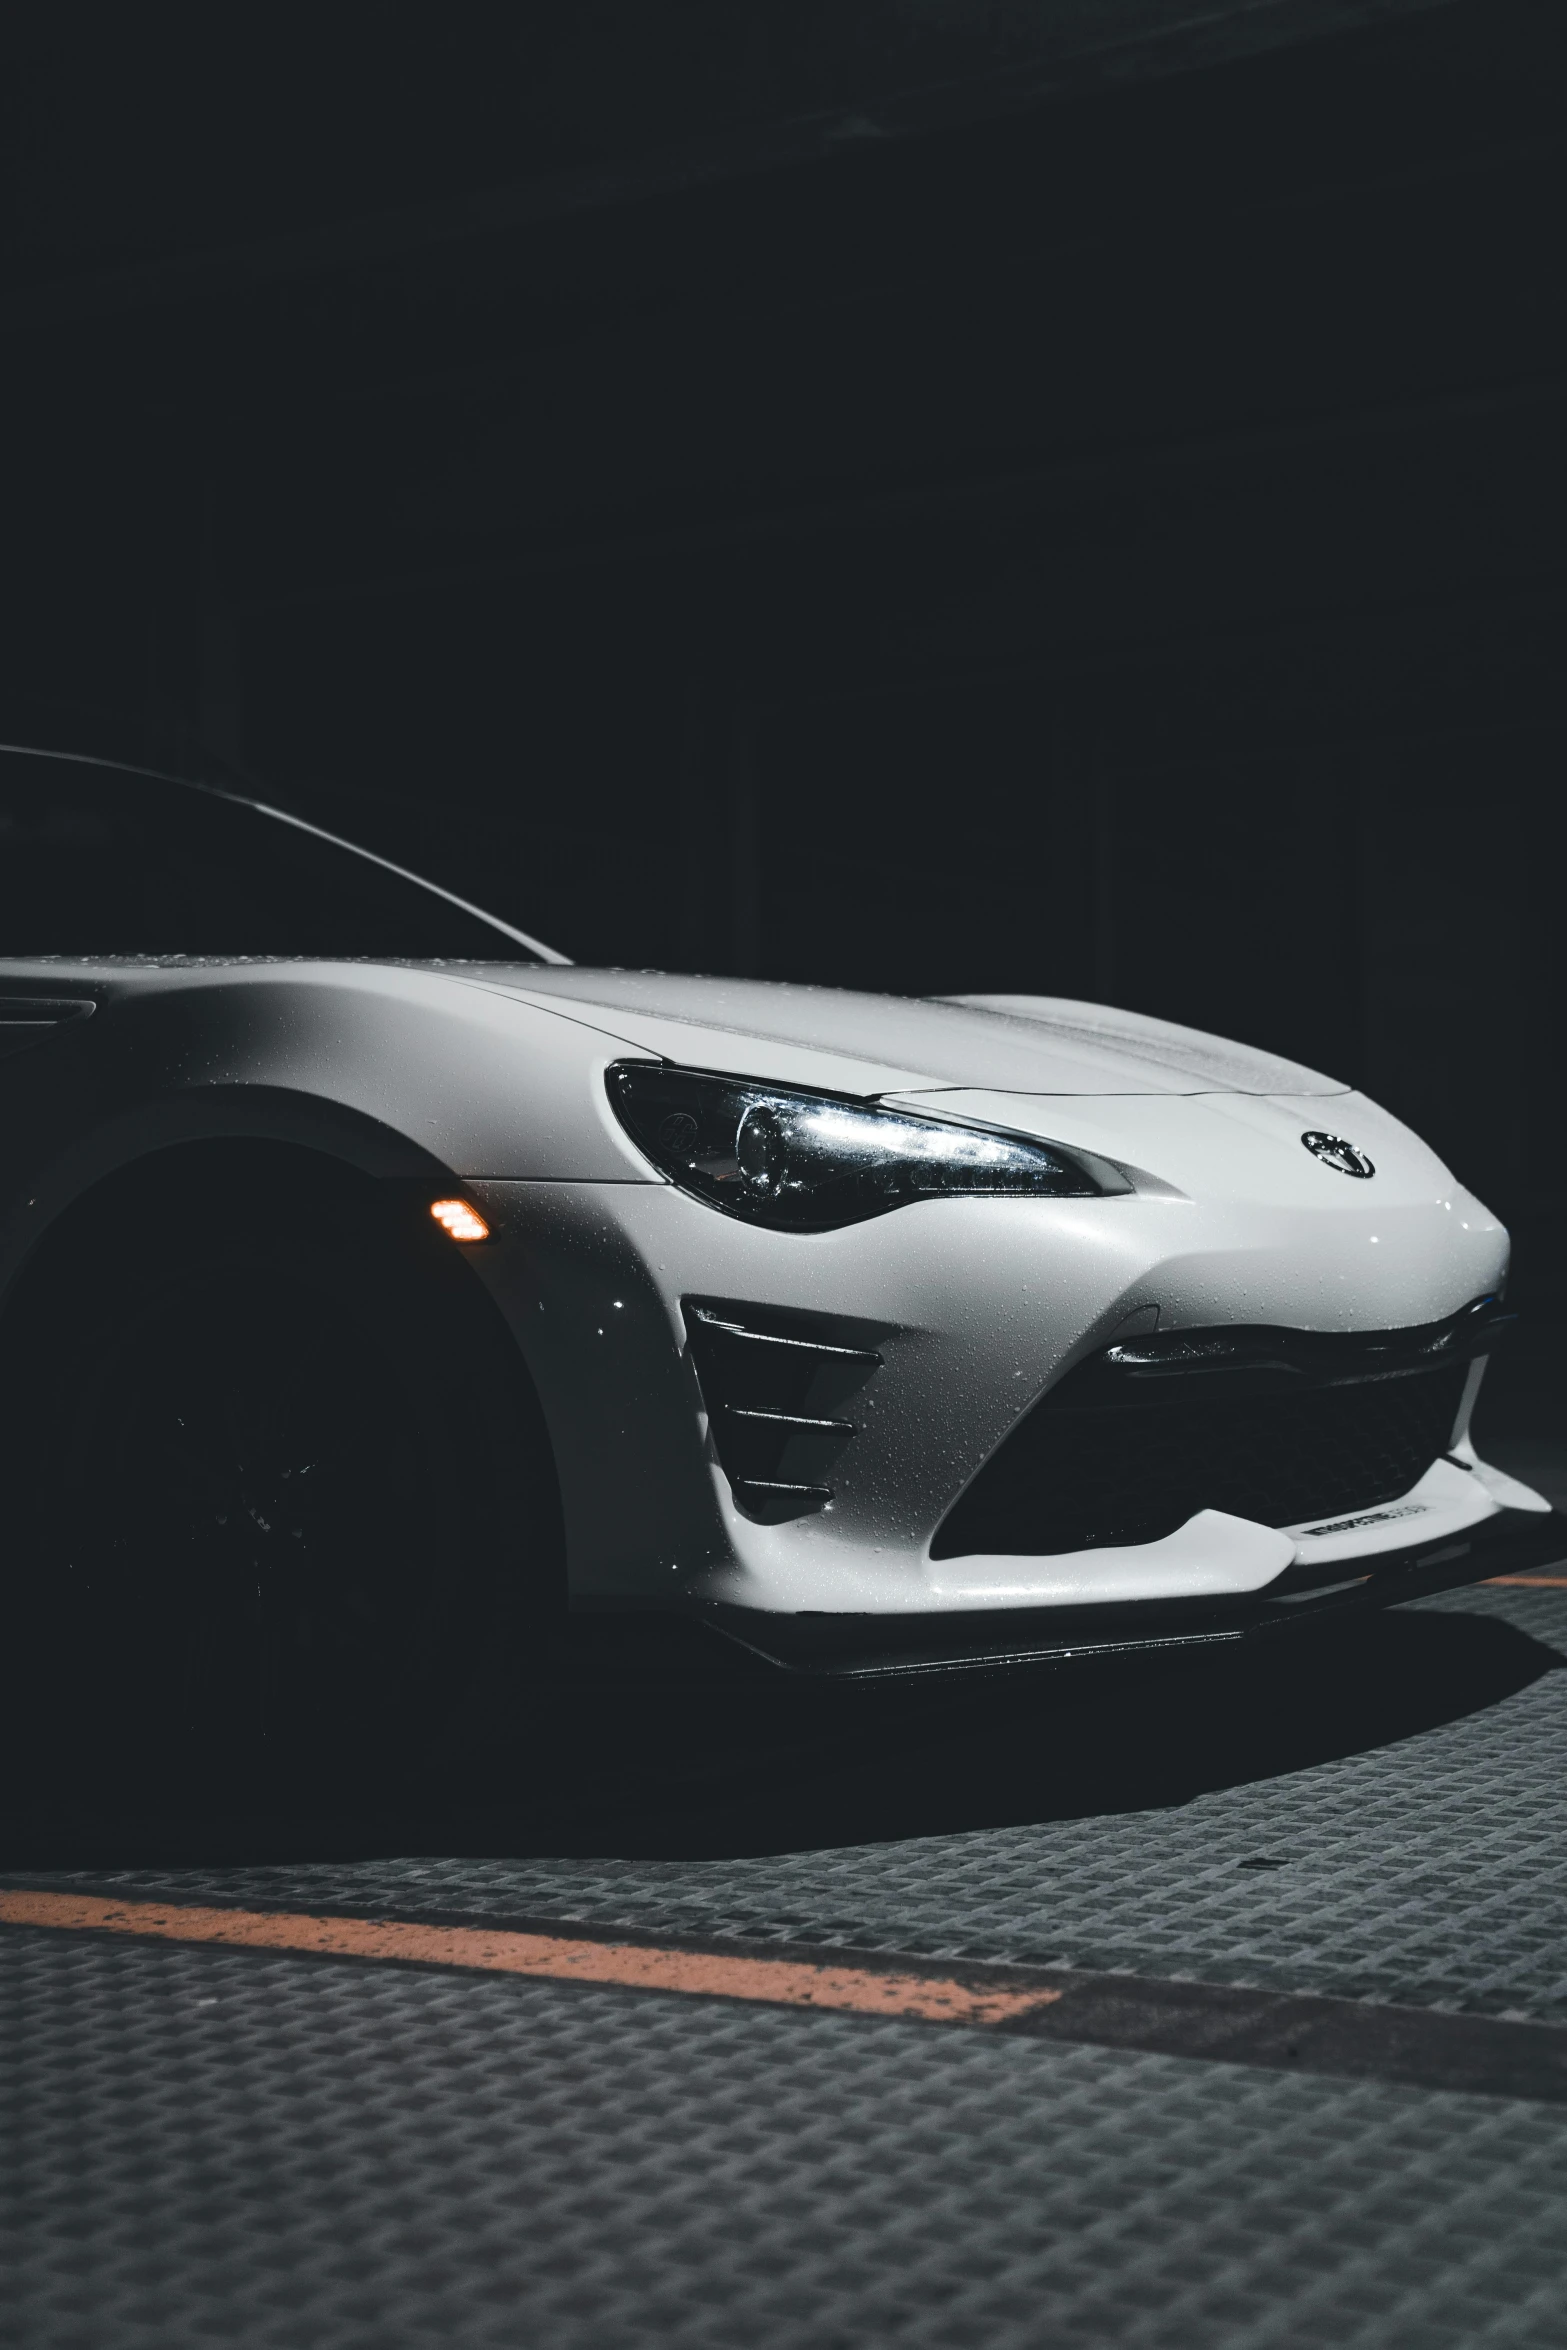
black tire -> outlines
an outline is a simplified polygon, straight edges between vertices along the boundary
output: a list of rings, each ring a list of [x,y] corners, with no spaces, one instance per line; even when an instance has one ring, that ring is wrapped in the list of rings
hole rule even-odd
[[[416,1199],[342,1178],[280,1185],[275,1164],[257,1180],[208,1182],[222,1214],[187,1211],[191,1227],[150,1257],[134,1198],[97,1223],[67,1278],[40,1284],[30,1484],[48,1642],[97,1736],[125,1756],[258,1769],[277,1785],[326,1765],[399,1781],[503,1741],[520,1711],[559,1579],[558,1511],[530,1388],[488,1297]]]

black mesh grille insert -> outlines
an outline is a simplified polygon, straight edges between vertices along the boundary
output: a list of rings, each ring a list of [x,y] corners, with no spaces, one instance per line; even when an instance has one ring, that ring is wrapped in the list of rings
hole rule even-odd
[[[980,1553],[1041,1554],[1152,1541],[1172,1532],[1206,1507],[1278,1526],[1357,1512],[1401,1497],[1447,1448],[1469,1368],[1463,1360],[1412,1371],[1321,1383],[1285,1373],[1267,1385],[1199,1376],[1161,1379],[1118,1393],[1097,1357],[1069,1375],[1013,1431],[949,1514],[931,1547],[934,1558]]]

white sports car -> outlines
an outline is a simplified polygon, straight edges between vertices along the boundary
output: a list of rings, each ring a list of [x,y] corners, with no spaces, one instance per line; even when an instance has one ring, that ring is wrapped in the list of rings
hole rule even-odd
[[[989,1668],[1125,1646],[1237,1640],[1560,1555],[1560,1527],[1541,1498],[1476,1458],[1466,1430],[1486,1357],[1505,1321],[1506,1233],[1414,1135],[1368,1099],[1313,1071],[1149,1017],[1022,995],[916,1001],[803,986],[577,967],[494,918],[297,820],[215,791],[82,759],[13,750],[0,757],[0,1024],[12,1617],[104,1700],[134,1684],[137,1708],[213,1729],[441,1722],[506,1705],[530,1657],[598,1643],[624,1660],[857,1677]]]

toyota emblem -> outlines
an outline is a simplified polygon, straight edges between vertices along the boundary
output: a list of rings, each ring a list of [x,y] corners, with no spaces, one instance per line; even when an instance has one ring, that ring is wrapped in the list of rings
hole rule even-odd
[[[1313,1130],[1302,1133],[1303,1146],[1324,1164],[1348,1176],[1363,1179],[1371,1177],[1375,1171],[1373,1162],[1355,1146],[1342,1138],[1327,1132]]]

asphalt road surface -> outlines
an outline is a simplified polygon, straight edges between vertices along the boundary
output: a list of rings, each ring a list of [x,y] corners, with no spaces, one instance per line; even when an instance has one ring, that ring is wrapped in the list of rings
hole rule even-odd
[[[871,2345],[1189,2345],[1207,2350],[1567,2344],[1567,1563],[1526,1583],[1446,1594],[1285,1658],[1047,1679],[982,1694],[811,1709],[568,1691],[480,1783],[203,1803],[193,1788],[50,1790],[48,1769],[14,1777],[0,1854],[4,2332],[31,2350],[230,2343],[294,2350],[707,2344],[721,2350],[858,2350]]]

